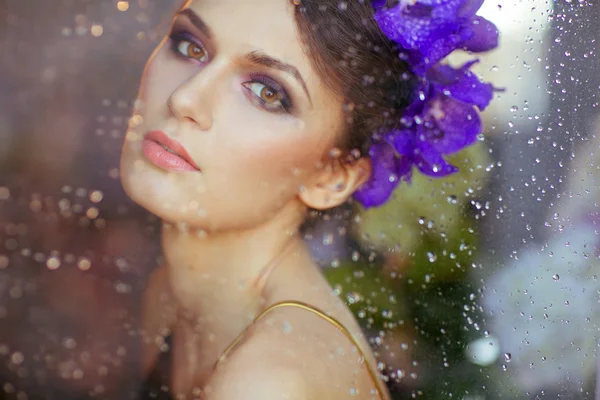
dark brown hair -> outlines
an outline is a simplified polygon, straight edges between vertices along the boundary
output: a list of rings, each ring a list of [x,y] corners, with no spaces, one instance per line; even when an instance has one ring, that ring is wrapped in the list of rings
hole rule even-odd
[[[373,18],[374,10],[370,0],[300,0],[295,12],[296,22],[304,45],[313,65],[328,87],[344,98],[348,124],[340,146],[343,150],[358,149],[364,153],[371,142],[373,135],[386,129],[392,129],[398,126],[401,111],[407,106],[415,81],[405,62],[401,60],[395,44],[386,38]]]

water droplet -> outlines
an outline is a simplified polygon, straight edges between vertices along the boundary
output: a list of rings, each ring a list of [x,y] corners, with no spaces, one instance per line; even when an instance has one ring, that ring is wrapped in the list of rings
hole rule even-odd
[[[55,270],[59,268],[61,264],[61,260],[56,257],[51,257],[47,259],[46,264],[47,268],[50,270]]]
[[[104,29],[102,25],[101,25],[96,24],[91,27],[91,32],[94,37],[98,37],[102,35],[104,31]]]
[[[91,263],[89,259],[85,258],[81,258],[78,262],[78,268],[82,271],[86,271],[90,269],[91,265]]]
[[[11,359],[10,360],[12,364],[18,365],[24,362],[24,357],[23,353],[19,352],[16,352],[11,355]]]
[[[127,11],[129,8],[129,2],[127,1],[118,1],[117,4],[117,9],[120,11]]]
[[[9,264],[9,259],[8,257],[4,255],[0,255],[0,270],[2,270],[8,268]]]
[[[512,357],[510,352],[509,354],[508,352],[506,353],[504,353],[504,359],[506,362],[510,362]]]
[[[555,282],[559,280],[560,278],[558,274],[554,274],[552,277],[552,278]]]
[[[77,344],[76,340],[74,338],[68,337],[63,340],[63,346],[67,349],[71,350],[75,348]]]
[[[103,192],[99,191],[100,190],[96,190],[92,192],[91,192],[89,196],[90,200],[94,203],[98,203],[102,201],[103,197],[104,197]]]

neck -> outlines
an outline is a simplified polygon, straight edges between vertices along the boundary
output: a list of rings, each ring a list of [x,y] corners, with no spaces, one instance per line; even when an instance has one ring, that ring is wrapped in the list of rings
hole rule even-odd
[[[283,212],[260,226],[246,230],[208,233],[202,230],[184,229],[164,221],[162,232],[163,251],[166,259],[170,284],[179,308],[184,314],[184,318],[198,322],[198,319],[229,320],[235,319],[243,323],[253,318],[263,305],[262,293],[265,274],[272,268],[282,263],[287,264],[290,257],[304,245],[297,232],[303,218],[303,212]]]

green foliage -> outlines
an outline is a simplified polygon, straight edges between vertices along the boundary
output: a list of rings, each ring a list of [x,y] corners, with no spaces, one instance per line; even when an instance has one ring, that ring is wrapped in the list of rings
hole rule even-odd
[[[456,236],[462,220],[464,207],[485,185],[490,162],[486,148],[482,143],[468,148],[452,157],[450,161],[461,169],[458,173],[442,179],[433,179],[415,172],[411,184],[401,184],[392,198],[383,206],[362,211],[360,221],[354,228],[361,240],[382,250],[399,249],[407,254],[419,246],[422,228],[432,226],[449,237]]]
[[[484,336],[479,325],[482,318],[480,308],[477,304],[478,292],[469,282],[469,271],[473,268],[477,243],[474,214],[470,212],[470,207],[477,204],[475,194],[484,187],[488,161],[484,146],[474,146],[454,158],[452,162],[460,167],[460,173],[442,180],[433,180],[417,175],[413,178],[413,185],[402,185],[396,198],[383,207],[363,212],[358,228],[364,243],[370,247],[374,245],[384,254],[383,260],[374,265],[364,258],[354,261],[342,261],[339,267],[326,270],[326,276],[333,287],[346,302],[361,324],[372,332],[384,331],[396,334],[401,333],[415,350],[411,352],[397,352],[413,359],[403,360],[405,365],[413,365],[418,378],[414,379],[408,373],[398,380],[400,390],[393,397],[400,399],[418,397],[429,399],[463,398],[467,395],[481,394],[486,383],[484,370],[466,359],[465,348],[471,340]]]

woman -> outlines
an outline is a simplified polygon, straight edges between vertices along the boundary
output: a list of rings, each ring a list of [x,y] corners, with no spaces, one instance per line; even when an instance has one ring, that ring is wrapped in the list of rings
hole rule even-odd
[[[171,30],[148,61],[142,80],[136,111],[122,151],[121,178],[128,196],[163,220],[162,239],[165,262],[149,280],[144,307],[144,373],[151,374],[162,350],[170,351],[170,382],[163,389],[175,398],[232,399],[296,399],[389,398],[389,394],[378,378],[376,362],[351,313],[334,294],[312,260],[299,232],[309,210],[326,210],[344,203],[354,194],[366,207],[383,203],[402,176],[408,176],[414,164],[425,173],[444,175],[454,170],[441,156],[473,142],[481,127],[471,102],[462,114],[439,102],[437,115],[423,102],[425,86],[425,72],[439,55],[424,56],[411,68],[383,27],[399,13],[421,15],[418,2],[381,7],[377,22],[370,2],[258,0],[250,2],[231,0],[191,0],[176,14]],[[437,142],[438,158],[399,144],[414,126],[407,124],[392,137],[377,144],[378,133],[398,128],[410,102],[413,117],[422,114],[443,122],[445,110],[462,117],[460,130],[468,131],[452,149]],[[456,0],[460,8],[445,10],[470,25],[478,8]],[[456,46],[471,48],[464,37]],[[424,148],[417,141],[411,148]]]

